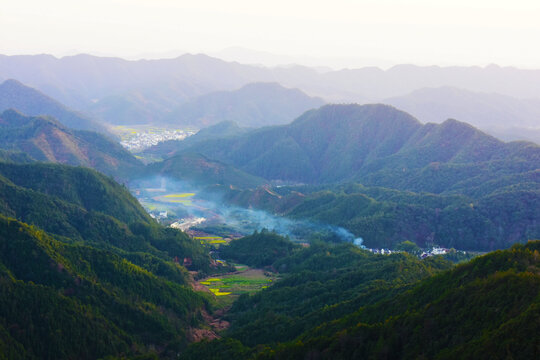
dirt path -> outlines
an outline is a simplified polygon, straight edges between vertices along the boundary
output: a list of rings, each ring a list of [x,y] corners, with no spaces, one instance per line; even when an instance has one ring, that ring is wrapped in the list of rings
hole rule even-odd
[[[220,337],[219,333],[230,326],[229,322],[223,319],[231,307],[230,303],[221,304],[223,308],[217,310],[210,314],[205,310],[201,311],[204,321],[205,326],[202,328],[196,328],[190,329],[190,337],[192,341],[200,341],[203,339],[215,339]],[[201,283],[212,279],[213,278],[222,278],[237,275],[241,275],[241,277],[248,280],[251,279],[256,281],[266,277],[264,269],[256,269],[247,267],[246,269],[232,272],[213,275],[196,281],[193,277],[196,273],[190,271],[191,279],[191,286],[196,291],[203,291],[208,293],[212,293],[209,288]],[[236,299],[237,295],[232,299]]]
[[[201,314],[204,320],[204,323],[208,328],[190,328],[187,335],[191,342],[198,342],[205,339],[210,340],[222,338],[218,333],[230,327],[230,323],[224,320],[223,317],[230,308],[229,307],[217,310],[211,315],[204,309],[201,310]],[[205,292],[211,294],[211,291],[205,286],[199,283],[205,279],[195,280],[193,277],[194,273],[190,271],[191,283],[193,290]],[[242,272],[237,271],[235,272],[227,273],[227,275],[232,274],[237,274]],[[218,274],[222,276],[226,274]],[[204,279],[211,278],[208,277]]]

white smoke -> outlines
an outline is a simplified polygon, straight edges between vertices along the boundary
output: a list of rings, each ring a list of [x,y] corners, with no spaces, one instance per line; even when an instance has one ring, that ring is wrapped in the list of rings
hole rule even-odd
[[[234,229],[239,233],[246,235],[265,229],[296,240],[306,241],[313,234],[325,234],[340,241],[352,243],[357,246],[362,247],[363,239],[356,236],[344,228],[305,220],[292,219],[270,214],[266,211],[233,206],[222,201],[218,195],[206,191],[187,182],[157,176],[135,182],[129,185],[134,192],[143,188],[160,188],[160,195],[167,193],[196,193],[197,206],[184,206],[178,204],[182,212],[194,217],[203,217],[207,219],[213,219],[214,223],[220,223]]]

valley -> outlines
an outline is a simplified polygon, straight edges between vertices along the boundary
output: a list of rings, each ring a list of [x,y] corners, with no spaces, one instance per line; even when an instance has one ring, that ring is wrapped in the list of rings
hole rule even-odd
[[[540,359],[540,147],[538,143],[540,70],[501,66],[429,66],[402,63],[388,68],[367,67],[337,69],[290,64],[269,67],[259,64],[228,61],[200,53],[174,57],[128,59],[87,54],[67,55],[0,55],[0,360],[77,359],[131,360],[422,359]],[[119,37],[128,47],[129,39],[180,33],[180,27],[195,28],[172,2],[159,8],[171,12],[157,23],[154,4],[115,2],[99,14],[99,25],[86,14],[81,24],[93,24],[91,34],[114,23],[128,25],[129,16],[114,18],[114,8],[131,15],[145,9],[129,36]],[[275,3],[247,26],[251,30],[270,18],[275,44],[297,40],[288,23],[293,20],[306,28],[329,15],[310,13],[320,4],[310,4],[286,21],[272,12],[282,5]],[[213,15],[200,22],[206,29],[175,38],[176,43],[210,33],[219,17],[225,21],[214,41],[221,41],[236,18],[212,5]],[[326,31],[352,27],[363,11],[352,11],[339,25],[321,22]],[[182,10],[196,19],[198,2]],[[356,35],[348,48],[359,46],[368,39]],[[288,2],[286,13],[294,15],[296,4]],[[370,39],[387,30],[367,31]],[[252,13],[252,5],[243,4],[242,12]],[[308,46],[299,37],[293,48]],[[339,16],[339,4],[327,11]],[[252,38],[262,42],[261,34],[253,30]],[[437,44],[429,43],[429,53],[436,53]],[[21,35],[13,30],[6,39]],[[325,44],[326,35],[315,39]]]

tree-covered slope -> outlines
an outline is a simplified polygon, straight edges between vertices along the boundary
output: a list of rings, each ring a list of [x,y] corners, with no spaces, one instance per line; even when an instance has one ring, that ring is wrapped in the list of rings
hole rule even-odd
[[[394,358],[409,359],[426,358],[449,359],[530,359],[540,356],[540,309],[539,242],[531,242],[526,245],[516,245],[508,250],[491,253],[444,273],[422,281],[414,288],[400,295],[373,305],[364,307],[341,319],[310,330],[295,341],[258,357],[277,359],[301,358],[308,355],[324,359],[373,358]]]
[[[94,168],[107,174],[122,178],[141,167],[141,163],[117,143],[103,135],[95,132],[70,130],[59,123],[54,119],[49,117],[30,117],[13,110],[6,110],[0,116],[0,147],[7,150],[24,152],[36,160],[84,166]]]
[[[360,250],[351,244],[333,244],[314,243],[308,248],[299,249],[274,261],[271,265],[283,274],[283,279],[267,289],[250,297],[241,297],[234,305],[229,315],[232,325],[227,335],[239,340],[245,345],[270,344],[291,340],[302,333],[327,321],[341,317],[361,306],[379,301],[402,291],[418,280],[450,267],[450,263],[438,259],[422,261],[405,254],[400,254],[389,256],[379,256]]]
[[[251,235],[240,238],[232,241],[226,246],[220,248],[220,256],[227,260],[231,259],[238,263],[260,268],[274,264],[279,259],[289,256],[298,246],[287,239],[273,232],[263,229],[260,233],[256,232]]]
[[[526,359],[537,358],[540,353],[540,255],[540,242],[536,241],[487,254],[450,269],[440,260],[420,261],[403,254],[387,256],[372,255],[351,247],[318,245],[305,249],[274,263],[283,268],[283,280],[255,295],[241,297],[230,311],[231,328],[223,339],[190,346],[184,354],[185,359],[215,359],[219,358],[254,359],[421,359]]]
[[[210,158],[233,165],[247,172],[267,179],[309,183],[323,183],[356,180],[369,185],[428,192],[462,191],[505,176],[510,184],[516,184],[540,167],[540,147],[531,143],[504,143],[465,124],[451,119],[441,124],[422,124],[406,113],[385,105],[327,105],[317,110],[309,111],[289,125],[261,129],[233,138],[201,142],[184,151],[199,152]]]
[[[344,227],[364,239],[366,246],[378,248],[392,247],[405,240],[412,240],[424,248],[436,244],[447,247],[467,250],[486,251],[508,247],[517,242],[523,242],[540,237],[540,225],[538,221],[540,217],[540,194],[536,188],[506,188],[487,196],[473,198],[461,195],[440,195],[405,192],[381,188],[370,188],[351,184],[341,187],[331,188],[309,194],[301,199],[299,204],[289,209],[286,213],[290,217],[308,219]]]
[[[0,326],[2,354],[10,358],[41,359],[93,359],[111,355],[122,355],[158,352],[170,357],[189,342],[187,330],[200,322],[198,312],[205,304],[205,300],[185,284],[173,282],[142,268],[111,252],[87,246],[62,243],[40,230],[0,215]]]
[[[151,222],[150,218],[140,204],[129,192],[126,187],[119,184],[112,179],[96,171],[87,168],[45,163],[19,164],[7,163],[0,163],[0,174],[18,186],[51,196],[57,197],[65,201],[82,207],[89,211],[99,212],[114,217],[122,222],[129,223],[138,221]]]
[[[259,177],[249,174],[230,165],[217,161],[213,161],[202,155],[195,153],[182,153],[160,162],[148,165],[144,175],[153,174],[158,174],[189,182],[194,185],[200,186],[213,185],[217,184],[242,188],[253,188],[264,184],[265,180]]]
[[[186,257],[192,258],[193,270],[209,271],[210,260],[204,249],[196,242],[183,233],[174,229],[161,227],[150,218],[134,197],[122,186],[110,179],[90,169],[72,167],[63,165],[34,163],[26,165],[12,164],[0,164],[0,213],[39,227],[50,233],[64,237],[71,242],[82,242],[121,253],[130,252],[143,252],[152,255],[147,259],[133,255],[132,260],[141,263],[163,260],[171,261],[175,257],[182,259]]]

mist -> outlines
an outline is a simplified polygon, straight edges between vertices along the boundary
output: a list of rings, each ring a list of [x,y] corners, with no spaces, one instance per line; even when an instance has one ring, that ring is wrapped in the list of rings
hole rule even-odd
[[[190,218],[205,218],[203,222],[197,225],[197,229],[212,226],[225,226],[238,235],[248,235],[256,231],[266,230],[273,231],[280,235],[288,237],[293,241],[300,242],[307,242],[318,239],[337,242],[348,242],[363,248],[363,238],[356,236],[345,228],[311,221],[281,217],[259,209],[247,208],[227,204],[219,194],[188,182],[161,176],[154,176],[136,180],[130,182],[130,189],[148,211],[148,202],[158,203],[168,211],[169,217],[166,222],[176,221],[180,222]],[[182,200],[184,203],[163,203],[155,199],[170,194],[190,194],[194,194],[190,200]]]

